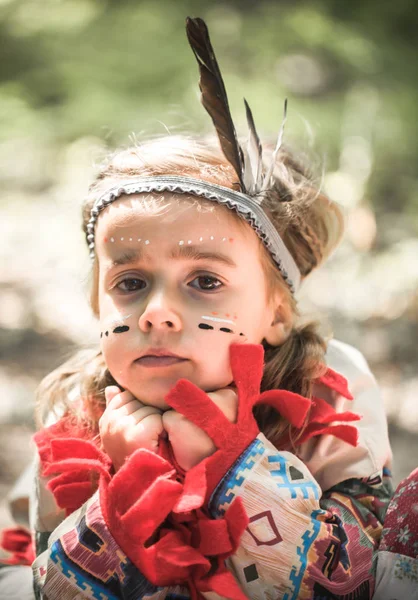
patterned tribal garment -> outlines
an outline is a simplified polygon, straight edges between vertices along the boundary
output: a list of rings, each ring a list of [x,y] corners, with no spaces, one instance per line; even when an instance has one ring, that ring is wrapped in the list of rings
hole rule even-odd
[[[333,599],[358,600],[372,597],[375,579],[375,558],[385,512],[392,493],[388,473],[380,464],[380,474],[376,473],[376,460],[370,468],[356,467],[359,475],[336,483],[325,492],[303,461],[290,451],[279,451],[253,426],[250,405],[258,402],[263,358],[249,346],[242,346],[241,356],[231,356],[234,379],[238,384],[240,408],[237,424],[226,424],[216,432],[218,451],[181,479],[167,456],[161,457],[139,450],[134,453],[119,472],[111,478],[105,456],[89,442],[74,441],[73,450],[78,457],[71,462],[66,454],[72,443],[55,444],[52,453],[55,461],[45,470],[46,443],[43,434],[38,438],[43,474],[38,483],[49,481],[55,498],[69,515],[51,534],[47,546],[38,549],[39,555],[33,566],[38,593],[47,600],[58,596],[64,600],[75,598],[97,599],[108,598],[145,599],[204,598],[314,600]],[[317,422],[310,421],[310,437],[305,443],[306,450],[331,437],[325,432],[348,436],[347,425],[334,425],[334,421],[353,421],[354,417],[342,408],[336,418],[317,398],[316,408],[311,406],[311,415],[316,414]],[[182,397],[184,415],[194,421],[191,409],[202,412],[205,394],[187,382],[169,400],[174,409],[181,410],[176,403]],[[290,405],[304,407],[306,400],[278,389],[276,396],[268,391],[265,397],[286,412]],[[81,475],[84,449],[86,465],[101,464],[100,488],[92,495],[91,476]],[[348,396],[342,379],[331,372],[322,382],[339,398]],[[65,474],[49,476],[65,463]],[[77,509],[73,493],[78,485],[79,493]],[[340,440],[340,444],[349,451],[349,443]],[[78,482],[70,480],[78,472]],[[221,417],[214,413],[212,422]],[[345,472],[352,473],[352,464]]]

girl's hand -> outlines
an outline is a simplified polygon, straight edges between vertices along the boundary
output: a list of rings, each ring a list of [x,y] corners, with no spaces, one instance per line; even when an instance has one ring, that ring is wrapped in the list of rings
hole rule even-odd
[[[128,391],[123,392],[116,386],[108,386],[105,390],[106,408],[99,422],[99,429],[103,448],[110,458],[116,471],[122,466],[126,458],[139,448],[145,448],[154,452],[158,452],[159,437],[164,432],[161,412],[158,408],[144,405],[139,401]]]
[[[175,410],[170,410],[163,413],[162,418],[163,426],[166,431],[174,453],[174,455],[179,466],[187,471],[207,457],[214,453],[216,448],[210,437],[202,430],[197,426]],[[236,422],[238,407],[238,397],[234,389],[230,388],[226,388],[207,394],[211,399],[222,411],[229,420],[234,423]]]

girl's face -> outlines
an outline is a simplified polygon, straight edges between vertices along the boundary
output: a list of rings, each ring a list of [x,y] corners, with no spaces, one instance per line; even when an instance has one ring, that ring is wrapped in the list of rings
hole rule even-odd
[[[175,196],[165,209],[157,211],[150,201],[137,196],[123,198],[106,208],[99,218],[96,230],[96,249],[99,265],[98,287],[102,350],[109,370],[119,385],[128,390],[143,403],[168,408],[163,399],[179,378],[186,378],[205,391],[213,391],[232,384],[228,347],[233,343],[261,343],[275,319],[273,303],[267,296],[267,286],[261,262],[258,238],[249,226],[243,226],[231,212],[211,203],[211,211],[202,211],[191,198]]]

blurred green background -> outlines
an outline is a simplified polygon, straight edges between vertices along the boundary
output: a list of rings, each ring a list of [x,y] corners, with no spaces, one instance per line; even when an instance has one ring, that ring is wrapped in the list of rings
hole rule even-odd
[[[2,188],[0,203],[0,334],[2,396],[0,403],[0,497],[4,497],[31,454],[30,437],[33,430],[34,391],[40,379],[79,346],[97,340],[97,329],[87,306],[88,258],[80,228],[79,205],[98,164],[110,149],[155,134],[198,131],[212,132],[211,122],[198,101],[197,67],[184,32],[185,16],[201,16],[207,21],[225,81],[237,130],[245,136],[243,96],[248,99],[262,137],[272,141],[280,125],[284,97],[290,99],[285,141],[308,155],[323,176],[324,190],[343,206],[348,220],[345,241],[327,266],[309,279],[301,293],[301,305],[313,316],[322,315],[339,339],[355,345],[365,354],[382,387],[395,455],[396,482],[418,464],[418,377],[417,373],[418,291],[418,232],[417,119],[418,89],[416,84],[418,9],[410,0],[293,1],[79,0],[0,0],[0,173]],[[0,525],[9,520],[3,500]]]

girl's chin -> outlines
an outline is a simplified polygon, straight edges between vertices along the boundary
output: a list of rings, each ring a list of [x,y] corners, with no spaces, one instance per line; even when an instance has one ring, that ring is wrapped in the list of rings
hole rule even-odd
[[[172,385],[161,385],[156,388],[150,389],[145,389],[142,387],[138,389],[137,386],[132,386],[129,390],[139,401],[145,405],[149,406],[153,406],[160,409],[164,411],[170,409],[170,408],[164,399],[168,394],[170,390],[174,387],[175,383],[170,384]]]
[[[164,400],[170,391],[176,384],[178,379],[155,382],[148,382],[138,386],[138,381],[135,385],[126,387],[139,401],[146,405],[156,407],[163,411],[172,409]],[[227,387],[233,383],[231,376],[227,374],[223,377],[219,377],[219,381],[215,383],[205,381],[204,383],[192,381],[191,377],[189,380],[208,394]]]

